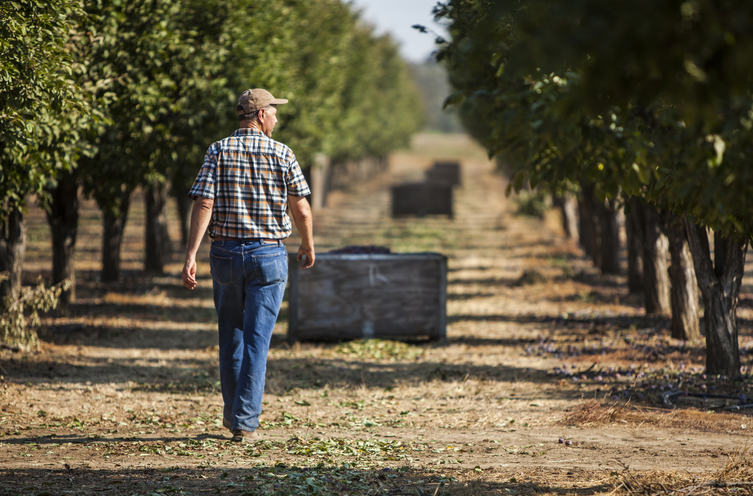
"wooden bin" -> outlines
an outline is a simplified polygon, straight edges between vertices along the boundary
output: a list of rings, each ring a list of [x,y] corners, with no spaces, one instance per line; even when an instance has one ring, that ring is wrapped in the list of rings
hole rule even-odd
[[[461,186],[461,170],[460,163],[456,161],[436,161],[431,169],[428,169],[425,173],[427,181],[448,184],[451,186]]]
[[[429,182],[417,182],[398,185],[391,188],[392,202],[392,216],[397,217],[409,215],[448,215],[451,219],[453,215],[453,190],[450,184]]]
[[[446,338],[447,257],[434,253],[357,255],[325,254],[317,255],[314,267],[302,270],[295,260],[296,254],[290,253],[288,340],[292,342],[303,340],[331,340],[371,338],[398,339],[424,337],[444,342]]]

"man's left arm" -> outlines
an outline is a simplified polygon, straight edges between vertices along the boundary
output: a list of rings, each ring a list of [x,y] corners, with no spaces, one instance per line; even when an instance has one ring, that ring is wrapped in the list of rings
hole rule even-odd
[[[315,256],[313,234],[313,223],[311,213],[311,209],[305,197],[312,193],[305,179],[300,166],[291,151],[288,162],[288,170],[286,176],[288,199],[288,205],[297,229],[302,238],[302,242],[297,254],[297,261],[301,261],[305,254],[306,259],[301,268],[305,269],[314,266]]]
[[[306,269],[312,267],[315,261],[315,254],[313,234],[313,222],[311,213],[311,209],[305,197],[289,196],[289,205],[292,216],[302,240],[297,255],[297,261],[302,261],[304,254],[306,258],[301,268]]]
[[[197,286],[196,277],[196,256],[203,236],[210,222],[214,200],[203,197],[199,197],[195,199],[192,211],[189,237],[185,264],[181,276],[184,286],[189,289],[193,289]]]

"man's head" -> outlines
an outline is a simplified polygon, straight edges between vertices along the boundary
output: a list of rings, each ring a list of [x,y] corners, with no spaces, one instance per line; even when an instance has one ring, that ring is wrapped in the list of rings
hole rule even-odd
[[[270,137],[277,121],[276,115],[277,109],[277,105],[289,103],[287,99],[277,99],[268,91],[260,88],[247,90],[240,96],[236,107],[240,122],[243,127],[251,127],[259,129],[266,135]]]

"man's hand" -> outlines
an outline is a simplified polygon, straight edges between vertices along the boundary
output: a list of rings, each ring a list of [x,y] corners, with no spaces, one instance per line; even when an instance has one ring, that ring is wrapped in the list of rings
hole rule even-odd
[[[182,271],[181,276],[183,284],[186,288],[193,290],[197,286],[196,277],[196,269],[197,267],[195,259],[188,259],[185,264]]]
[[[298,252],[297,261],[299,262],[304,259],[304,263],[299,267],[303,269],[308,269],[314,265],[315,257],[315,253],[314,248],[309,246],[305,246],[302,244],[299,248]]]
[[[201,238],[204,234],[211,219],[211,215],[213,206],[213,200],[207,198],[199,197],[194,203],[192,210],[189,238],[186,255],[186,261],[183,269],[181,275],[182,282],[185,287],[192,290],[197,286],[196,275],[197,266],[196,261],[196,256],[201,242]]]

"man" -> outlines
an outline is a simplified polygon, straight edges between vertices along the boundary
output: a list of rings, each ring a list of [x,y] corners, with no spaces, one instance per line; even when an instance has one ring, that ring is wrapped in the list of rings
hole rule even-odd
[[[252,89],[242,93],[236,106],[241,127],[230,136],[211,145],[189,195],[194,201],[185,265],[182,271],[182,283],[191,290],[196,287],[196,256],[203,234],[208,228],[211,239],[210,262],[215,307],[218,317],[220,377],[224,404],[223,425],[232,431],[234,443],[253,438],[259,425],[264,387],[268,348],[281,304],[288,274],[287,253],[281,241],[291,235],[292,227],[287,212],[288,206],[302,239],[297,258],[304,268],[311,268],[315,260],[311,210],[305,197],[310,191],[292,151],[286,145],[270,139],[276,123],[277,106],[288,102],[263,89]]]

